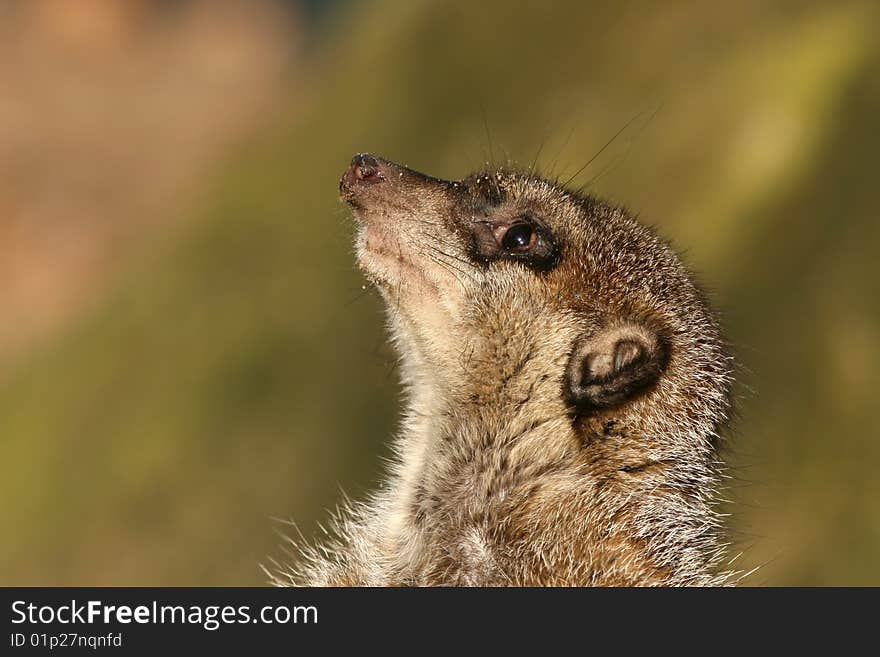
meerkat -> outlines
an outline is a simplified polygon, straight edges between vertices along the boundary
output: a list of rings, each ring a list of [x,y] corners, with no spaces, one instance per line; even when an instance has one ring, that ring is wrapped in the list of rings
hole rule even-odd
[[[334,521],[335,535],[327,545],[303,548],[301,562],[274,575],[277,584],[332,586],[553,586],[716,585],[728,583],[732,575],[721,568],[726,545],[724,526],[715,504],[720,478],[719,433],[728,420],[732,365],[715,313],[691,274],[669,244],[622,209],[528,173],[492,169],[455,182],[434,178],[373,155],[356,155],[340,181],[341,199],[351,207],[358,225],[356,249],[359,266],[385,299],[392,340],[399,354],[408,403],[389,477],[368,502],[348,505]]]

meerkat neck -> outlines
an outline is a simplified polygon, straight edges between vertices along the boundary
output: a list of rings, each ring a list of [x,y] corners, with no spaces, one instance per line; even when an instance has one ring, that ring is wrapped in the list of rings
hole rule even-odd
[[[571,435],[568,417],[542,416],[539,410],[526,404],[519,408],[502,398],[466,404],[459,395],[444,394],[443,388],[424,378],[410,390],[410,403],[399,452],[401,460],[394,532],[412,564],[431,552],[424,545],[436,540],[447,546],[478,528],[489,535],[515,518],[535,534],[530,539],[559,549],[576,544],[581,545],[583,564],[566,568],[595,568],[594,584],[722,584],[728,576],[714,572],[720,550],[716,535],[719,520],[707,497],[689,497],[678,490],[693,484],[693,473],[677,462],[650,462],[643,472],[630,469],[615,453],[615,436],[609,436],[609,445],[587,447],[560,437]],[[556,526],[548,521],[564,510],[573,514]],[[712,485],[713,472],[699,473],[703,487]],[[534,516],[522,515],[522,509],[530,509]],[[563,583],[565,567],[557,567]],[[620,570],[614,564],[628,564]]]

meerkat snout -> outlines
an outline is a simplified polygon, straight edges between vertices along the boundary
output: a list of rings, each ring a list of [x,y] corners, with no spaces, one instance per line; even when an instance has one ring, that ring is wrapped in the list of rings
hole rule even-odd
[[[358,184],[373,184],[381,182],[385,177],[384,173],[380,168],[379,164],[375,157],[368,154],[358,154],[353,157],[350,165],[343,175],[340,181],[340,191],[344,193],[346,189]]]

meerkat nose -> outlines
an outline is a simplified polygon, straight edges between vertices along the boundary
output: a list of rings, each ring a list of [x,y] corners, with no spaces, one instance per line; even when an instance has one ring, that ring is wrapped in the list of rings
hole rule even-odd
[[[350,165],[343,175],[340,185],[341,188],[350,187],[356,184],[373,184],[381,182],[385,179],[385,174],[383,168],[375,157],[369,154],[358,154],[353,157]]]

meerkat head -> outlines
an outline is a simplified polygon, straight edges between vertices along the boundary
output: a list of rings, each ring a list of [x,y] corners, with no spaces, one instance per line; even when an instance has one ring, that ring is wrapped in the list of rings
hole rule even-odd
[[[679,450],[711,455],[716,428],[726,418],[729,364],[715,318],[686,268],[667,244],[623,210],[569,191],[534,175],[503,170],[476,173],[457,182],[433,178],[372,155],[356,155],[341,179],[339,191],[358,219],[357,255],[361,268],[386,299],[397,341],[413,361],[414,376],[429,379],[450,401],[494,409],[500,423],[539,418],[567,428],[562,439],[576,445],[601,443],[611,436],[638,436],[640,457],[615,452],[621,470],[643,464],[646,449],[657,458],[675,458]]]

